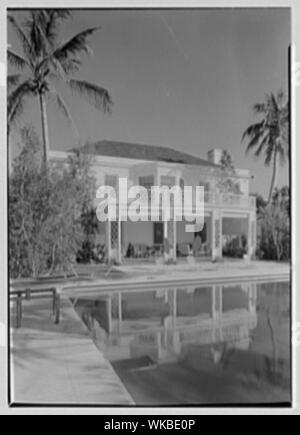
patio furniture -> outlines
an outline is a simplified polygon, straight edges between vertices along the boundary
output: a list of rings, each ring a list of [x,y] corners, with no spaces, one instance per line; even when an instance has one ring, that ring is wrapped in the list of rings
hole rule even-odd
[[[193,252],[195,257],[197,257],[201,256],[202,246],[202,241],[200,236],[198,234],[194,240],[193,247]]]
[[[179,256],[186,257],[188,257],[190,254],[190,248],[189,244],[185,243],[181,243],[177,245],[178,252]]]
[[[148,253],[148,249],[147,245],[143,244],[135,244],[134,247],[134,257],[137,258],[147,258],[149,254]]]

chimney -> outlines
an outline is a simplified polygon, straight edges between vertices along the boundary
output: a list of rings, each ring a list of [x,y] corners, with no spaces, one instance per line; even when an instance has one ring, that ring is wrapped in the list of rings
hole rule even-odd
[[[208,160],[209,162],[220,166],[221,162],[223,151],[222,149],[214,149],[208,152]]]

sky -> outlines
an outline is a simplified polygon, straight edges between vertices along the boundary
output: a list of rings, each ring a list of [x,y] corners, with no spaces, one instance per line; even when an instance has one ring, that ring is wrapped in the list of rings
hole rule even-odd
[[[59,88],[64,98],[68,103],[83,144],[87,141],[112,140],[170,147],[205,159],[208,151],[214,148],[221,148],[229,150],[237,167],[249,169],[254,177],[250,191],[267,196],[271,178],[271,168],[265,168],[263,160],[245,154],[246,144],[241,142],[242,133],[251,124],[260,119],[253,116],[252,106],[263,100],[266,93],[276,92],[280,89],[288,92],[288,50],[291,40],[290,13],[288,9],[262,9],[134,10],[81,10],[73,11],[72,19],[66,22],[60,32],[62,41],[88,27],[101,26],[100,30],[91,37],[90,42],[94,52],[94,56],[84,58],[84,64],[77,77],[99,84],[110,91],[114,103],[112,115],[105,115],[97,111],[83,100],[69,93],[63,86]],[[62,116],[49,102],[48,111],[51,150],[69,150],[78,140]],[[22,124],[32,122],[40,133],[40,116],[37,101],[31,100],[22,119]],[[288,184],[288,165],[279,169],[277,186]],[[18,40],[9,28],[8,42],[14,50],[19,51]],[[13,155],[15,155],[18,138],[16,132],[12,139]]]

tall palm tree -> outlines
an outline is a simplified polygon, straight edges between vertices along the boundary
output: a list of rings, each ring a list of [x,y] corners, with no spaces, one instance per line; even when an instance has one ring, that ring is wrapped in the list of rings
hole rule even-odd
[[[272,177],[267,205],[271,204],[274,187],[276,182],[278,159],[284,164],[288,156],[289,134],[289,106],[283,91],[279,91],[276,96],[272,93],[266,95],[263,103],[256,104],[253,108],[254,114],[262,116],[262,120],[248,127],[243,136],[242,140],[248,139],[247,153],[256,148],[255,156],[260,157],[263,153],[265,161],[265,165],[269,166],[273,163]]]
[[[59,25],[70,17],[70,11],[58,9],[48,10],[38,10],[30,11],[24,23],[20,25],[14,16],[9,15],[8,20],[15,32],[20,42],[23,53],[19,54],[8,48],[7,53],[8,61],[19,73],[8,75],[7,83],[8,87],[7,118],[8,135],[20,116],[24,111],[29,97],[38,97],[40,107],[42,131],[43,155],[43,162],[47,163],[49,148],[49,139],[47,113],[47,101],[51,99],[55,102],[57,107],[74,127],[74,123],[68,107],[56,86],[58,82],[62,82],[75,93],[87,98],[91,104],[105,113],[110,111],[113,104],[108,90],[98,85],[82,80],[75,79],[73,75],[81,68],[81,54],[91,54],[91,50],[87,42],[88,37],[92,35],[99,28],[90,28],[81,32],[61,44],[58,37]]]

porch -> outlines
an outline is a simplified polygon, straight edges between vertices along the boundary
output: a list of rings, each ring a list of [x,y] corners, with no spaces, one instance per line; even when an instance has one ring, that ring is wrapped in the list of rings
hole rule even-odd
[[[212,260],[217,260],[224,256],[229,257],[242,258],[246,257],[250,259],[254,256],[256,248],[256,218],[255,213],[239,214],[228,212],[213,211],[206,213],[203,230],[198,233],[187,233],[185,227],[187,222],[183,221],[179,222],[172,221],[168,222],[123,222],[115,221],[106,223],[105,234],[108,260],[120,263],[146,262],[155,263],[163,261],[168,262],[178,262]]]

